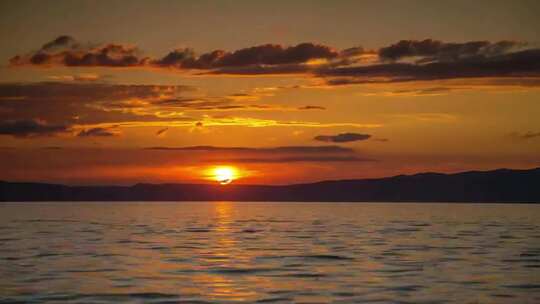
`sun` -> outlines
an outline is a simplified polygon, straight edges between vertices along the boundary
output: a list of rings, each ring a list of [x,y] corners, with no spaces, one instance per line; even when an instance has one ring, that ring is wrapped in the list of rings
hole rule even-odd
[[[218,166],[220,167],[215,167],[212,171],[213,178],[218,182],[223,185],[228,184],[235,180],[237,176],[237,171],[234,167],[226,166]]]

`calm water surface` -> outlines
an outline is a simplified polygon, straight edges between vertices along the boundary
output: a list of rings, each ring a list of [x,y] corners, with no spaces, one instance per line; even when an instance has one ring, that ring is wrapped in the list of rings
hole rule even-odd
[[[0,303],[123,303],[458,303],[540,303],[540,205],[397,204],[321,203],[104,203],[20,203],[0,204]]]

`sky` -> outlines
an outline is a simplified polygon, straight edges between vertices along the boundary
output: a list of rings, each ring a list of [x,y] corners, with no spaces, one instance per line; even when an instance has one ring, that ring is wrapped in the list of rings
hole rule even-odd
[[[235,184],[290,184],[332,179],[372,178],[422,172],[454,172],[503,168],[532,168],[540,165],[540,1],[125,1],[22,1],[0,1],[0,180],[82,184],[183,183],[213,182],[212,169],[224,165],[235,169]]]

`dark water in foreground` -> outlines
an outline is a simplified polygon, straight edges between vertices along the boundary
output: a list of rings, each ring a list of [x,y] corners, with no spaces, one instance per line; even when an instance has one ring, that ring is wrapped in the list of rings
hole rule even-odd
[[[25,302],[76,303],[331,303],[540,303],[540,205],[519,205],[306,203],[38,203],[0,204],[0,303]]]

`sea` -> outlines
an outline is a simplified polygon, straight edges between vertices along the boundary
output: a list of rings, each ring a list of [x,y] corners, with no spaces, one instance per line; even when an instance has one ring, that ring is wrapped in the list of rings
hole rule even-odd
[[[529,204],[380,203],[211,202],[45,202],[41,203],[0,203],[0,303],[453,303],[540,303],[540,205]]]

